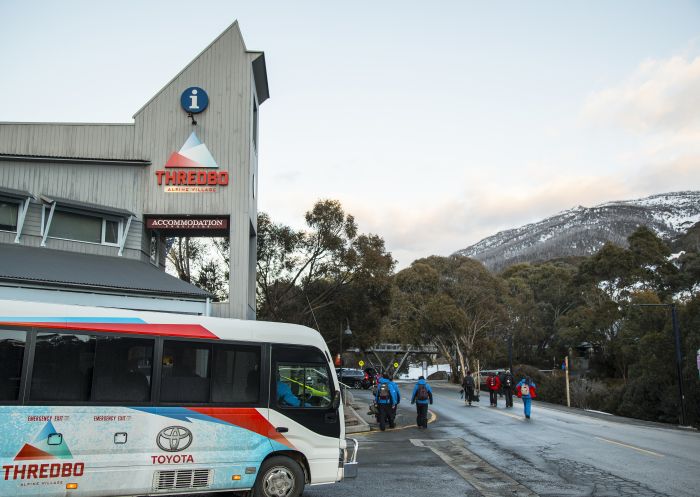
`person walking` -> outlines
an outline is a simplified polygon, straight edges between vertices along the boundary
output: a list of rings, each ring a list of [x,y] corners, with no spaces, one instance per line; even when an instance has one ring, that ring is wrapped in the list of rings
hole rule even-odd
[[[398,386],[391,378],[387,373],[383,376],[388,379],[396,400],[396,403],[392,407],[392,414],[391,427],[395,427],[395,421],[397,413],[398,405],[400,404],[401,400],[400,390]]]
[[[513,408],[513,398],[514,378],[509,368],[508,370],[507,368],[503,376],[502,387],[503,385],[503,391],[505,395],[506,408]]]
[[[536,397],[536,385],[529,376],[525,376],[516,386],[516,390],[517,396],[523,400],[524,408],[524,414],[526,419],[530,419],[531,415],[531,400]]]
[[[467,373],[463,380],[462,385],[464,392],[464,399],[468,406],[472,406],[472,401],[474,400],[475,382],[471,371],[467,371]]]
[[[417,410],[417,427],[427,429],[427,419],[428,405],[433,403],[433,396],[431,388],[423,376],[420,376],[417,383],[414,387],[411,400],[411,404],[416,404]]]
[[[380,379],[377,387],[377,391],[375,399],[378,407],[378,418],[380,430],[384,432],[387,422],[391,428],[395,427],[393,413],[393,409],[397,402],[394,391],[391,386],[390,381],[386,375],[383,375]]]
[[[495,374],[490,374],[486,379],[486,385],[489,390],[490,398],[490,405],[493,407],[497,407],[498,395],[498,391],[500,390],[501,384],[499,377]]]

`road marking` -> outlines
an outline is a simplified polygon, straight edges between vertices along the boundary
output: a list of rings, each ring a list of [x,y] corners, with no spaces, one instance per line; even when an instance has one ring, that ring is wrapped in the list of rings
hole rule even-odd
[[[537,494],[502,471],[491,465],[468,449],[464,440],[460,439],[409,439],[414,446],[429,448],[433,452],[470,484],[484,497],[499,497],[508,496],[531,497],[539,497]]]
[[[662,454],[660,454],[650,450],[644,449],[623,443],[596,436],[595,438],[602,441],[613,444],[621,446],[640,452],[652,455],[658,457],[666,457]]]

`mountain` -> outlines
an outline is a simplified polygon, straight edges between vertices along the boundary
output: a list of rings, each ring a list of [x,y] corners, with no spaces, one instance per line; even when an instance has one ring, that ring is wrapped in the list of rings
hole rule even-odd
[[[609,202],[592,207],[579,206],[559,213],[546,219],[517,228],[500,232],[455,253],[482,261],[489,269],[497,271],[519,262],[537,262],[565,257],[591,255],[601,248],[608,241],[623,246],[627,245],[627,237],[641,225],[647,226],[663,239],[670,242],[683,235],[700,221],[700,191],[685,191],[653,195],[642,199]]]

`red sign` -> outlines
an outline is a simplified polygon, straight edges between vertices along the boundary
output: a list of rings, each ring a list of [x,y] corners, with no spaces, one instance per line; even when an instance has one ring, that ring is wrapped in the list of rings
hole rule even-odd
[[[213,218],[193,218],[171,217],[164,217],[154,218],[146,217],[146,229],[171,230],[228,230],[229,226],[229,219],[217,217]]]

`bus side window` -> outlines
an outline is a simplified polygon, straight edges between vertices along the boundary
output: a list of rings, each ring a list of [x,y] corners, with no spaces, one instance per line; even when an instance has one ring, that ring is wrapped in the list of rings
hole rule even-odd
[[[216,344],[212,346],[214,350],[212,372],[212,402],[219,403],[230,403],[257,404],[260,399],[260,376],[261,350],[259,346]]]
[[[30,395],[30,399],[36,401],[88,401],[91,396],[91,389],[93,373],[95,342],[95,336],[73,334],[37,333]]]
[[[111,337],[99,337],[97,340],[92,401],[146,402],[150,400],[152,367],[154,344],[154,340],[141,338]]]
[[[24,352],[26,344],[26,332],[20,331],[0,330],[0,401],[17,401],[19,396],[20,381],[23,362]]]
[[[199,343],[183,341],[165,340],[163,347],[163,363],[161,377],[161,391],[160,400],[164,402],[189,403],[209,403],[210,377],[210,365],[211,345],[207,343]]]

